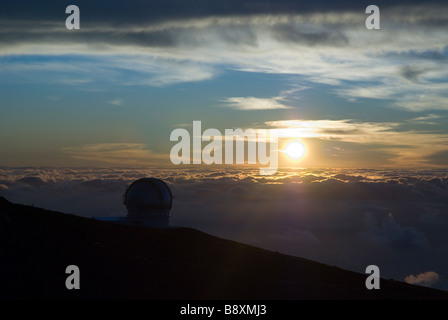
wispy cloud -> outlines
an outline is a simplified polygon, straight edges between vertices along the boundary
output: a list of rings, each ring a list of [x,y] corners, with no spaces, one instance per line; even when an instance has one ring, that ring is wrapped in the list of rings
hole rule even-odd
[[[144,144],[136,143],[102,143],[100,144],[91,144],[74,147],[66,147],[62,148],[62,151],[67,154],[76,159],[90,161],[94,163],[105,163],[117,165],[148,165],[168,159],[163,155],[155,154],[148,150]]]
[[[319,138],[327,140],[337,140],[349,142],[364,143],[371,143],[386,142],[385,137],[395,132],[392,130],[401,124],[397,123],[389,122],[381,122],[377,123],[371,122],[361,122],[350,119],[342,120],[287,120],[269,121],[265,124],[278,132],[279,137],[315,138]]]
[[[426,116],[417,117],[410,120],[413,121],[425,121],[429,120],[438,119],[442,117],[440,115],[430,114]]]
[[[117,106],[122,106],[124,102],[122,99],[114,99],[116,100],[109,101],[109,103],[114,105]]]
[[[434,125],[437,123],[435,122],[430,120],[434,120],[443,118],[441,115],[429,114],[427,116],[423,116],[414,118],[407,121],[407,122],[412,123],[423,124],[430,125]]]
[[[263,110],[286,109],[290,109],[291,107],[286,105],[281,102],[284,99],[281,97],[267,98],[245,97],[230,97],[232,98],[227,98],[223,100],[229,107],[239,110]]]

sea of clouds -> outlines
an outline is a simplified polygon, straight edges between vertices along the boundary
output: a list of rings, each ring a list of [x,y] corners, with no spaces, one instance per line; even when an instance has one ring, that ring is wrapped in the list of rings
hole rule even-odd
[[[214,167],[192,166],[186,169],[178,167],[145,169],[123,168],[20,168],[0,167],[0,194],[10,201],[87,217],[104,216],[126,216],[126,209],[122,202],[123,193],[131,182],[142,177],[158,177],[168,182],[175,196],[171,216],[171,225],[191,227],[218,236],[292,255],[299,256],[363,273],[368,265],[373,264],[380,266],[381,277],[447,290],[448,244],[448,170],[438,169],[429,170],[367,169],[280,169],[276,176],[260,176],[258,168],[236,167]]]

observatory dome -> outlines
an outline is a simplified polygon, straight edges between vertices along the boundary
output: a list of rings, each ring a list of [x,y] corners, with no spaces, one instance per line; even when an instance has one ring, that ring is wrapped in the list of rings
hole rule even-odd
[[[123,200],[128,212],[128,219],[138,219],[143,225],[149,225],[168,224],[169,213],[172,207],[172,200],[173,198],[171,190],[165,182],[156,178],[143,178],[133,182],[127,189],[124,195]]]

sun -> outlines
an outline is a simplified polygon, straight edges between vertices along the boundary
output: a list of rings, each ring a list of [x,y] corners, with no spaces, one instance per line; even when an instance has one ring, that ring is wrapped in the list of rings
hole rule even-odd
[[[293,160],[297,160],[301,158],[305,155],[306,151],[306,149],[303,143],[297,140],[293,140],[295,141],[290,142],[283,151],[289,158]]]

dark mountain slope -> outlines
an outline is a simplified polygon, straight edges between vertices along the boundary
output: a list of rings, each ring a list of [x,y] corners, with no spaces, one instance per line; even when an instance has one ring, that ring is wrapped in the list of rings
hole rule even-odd
[[[0,197],[0,299],[70,299],[74,298],[91,299],[448,299],[447,292],[381,279],[381,290],[367,290],[364,283],[367,276],[300,258],[280,254],[212,236],[193,229],[183,228],[160,230],[116,225],[28,206],[13,204]],[[75,264],[80,268],[81,290],[66,290],[66,266]]]

